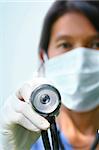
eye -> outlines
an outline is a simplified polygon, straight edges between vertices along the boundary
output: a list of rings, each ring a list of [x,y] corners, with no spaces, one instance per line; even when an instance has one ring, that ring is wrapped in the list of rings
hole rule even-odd
[[[72,45],[68,42],[61,42],[63,43],[59,43],[58,46],[60,48],[67,49],[71,49]]]

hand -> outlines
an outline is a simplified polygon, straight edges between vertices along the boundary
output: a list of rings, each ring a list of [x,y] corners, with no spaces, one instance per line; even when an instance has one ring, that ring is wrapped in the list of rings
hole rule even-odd
[[[39,138],[41,129],[42,130],[45,130],[50,127],[48,126],[50,125],[48,121],[44,118],[36,113],[33,109],[29,100],[31,93],[35,88],[37,86],[43,83],[47,83],[46,82],[44,79],[40,78],[36,78],[35,80],[25,84],[17,91],[16,96],[15,94],[9,97],[5,103],[2,107],[0,111],[0,149],[5,150],[29,150],[31,146],[32,142],[33,143]]]

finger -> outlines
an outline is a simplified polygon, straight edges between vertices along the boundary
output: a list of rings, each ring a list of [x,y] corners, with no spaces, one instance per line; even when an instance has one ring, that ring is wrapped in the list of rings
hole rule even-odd
[[[20,92],[20,91],[19,89],[16,93],[17,98],[21,100],[23,100],[23,98]]]
[[[38,132],[40,132],[40,129],[34,125],[31,121],[22,114],[19,114],[19,116],[17,122],[19,124],[25,128],[31,131]]]
[[[25,100],[23,101],[29,102],[29,101],[31,94],[36,87],[42,84],[48,84],[49,83],[45,78],[39,77],[40,78],[35,78],[35,80],[31,81],[29,81],[22,86],[16,93],[16,96],[21,100]]]
[[[46,119],[35,112],[31,106],[31,105],[25,102],[19,101],[17,101],[14,107],[15,107],[16,111],[23,114],[28,120],[38,128],[43,130],[47,130],[45,129],[49,128],[50,124]]]

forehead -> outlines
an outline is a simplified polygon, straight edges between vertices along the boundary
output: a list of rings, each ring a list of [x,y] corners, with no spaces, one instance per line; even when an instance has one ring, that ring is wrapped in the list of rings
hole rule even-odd
[[[53,26],[52,29],[51,36],[52,34],[54,38],[54,36],[57,37],[61,35],[61,34],[65,34],[73,37],[74,36],[83,37],[95,35],[97,32],[93,25],[92,24],[88,19],[88,18],[81,13],[77,12],[69,12],[65,14],[56,21]]]

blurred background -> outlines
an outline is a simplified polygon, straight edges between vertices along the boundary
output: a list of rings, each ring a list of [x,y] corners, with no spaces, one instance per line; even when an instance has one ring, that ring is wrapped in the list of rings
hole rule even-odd
[[[33,73],[34,73],[38,66],[38,47],[40,35],[42,27],[43,19],[47,11],[51,4],[52,4],[53,0],[33,0],[29,1],[23,0],[18,1],[14,0],[11,1],[7,0],[0,0],[0,69],[0,101],[2,102],[13,92],[19,87],[26,81],[33,78]]]

